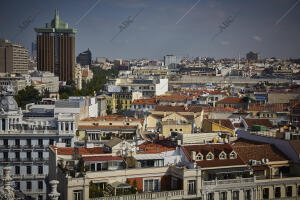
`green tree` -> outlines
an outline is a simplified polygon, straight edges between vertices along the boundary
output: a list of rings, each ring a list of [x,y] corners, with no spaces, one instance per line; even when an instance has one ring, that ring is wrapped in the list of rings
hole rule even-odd
[[[36,89],[32,86],[26,86],[26,88],[19,91],[17,95],[15,95],[15,99],[18,104],[18,106],[22,108],[23,109],[25,108],[26,104],[37,102],[41,100],[41,96],[38,90]]]
[[[61,93],[59,97],[61,99],[68,99],[69,97],[69,95],[68,94],[64,92],[65,93]]]
[[[97,185],[91,182],[89,186],[89,198],[95,198],[102,197],[104,196],[103,192],[100,188],[99,189]]]

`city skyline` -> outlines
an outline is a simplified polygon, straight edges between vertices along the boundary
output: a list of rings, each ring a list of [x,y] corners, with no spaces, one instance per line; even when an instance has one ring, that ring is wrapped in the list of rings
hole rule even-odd
[[[216,0],[210,1],[206,0],[192,1],[173,1],[167,0],[162,2],[141,0],[111,1],[104,0],[84,1],[70,1],[60,1],[42,2],[31,0],[31,3],[18,2],[18,6],[15,6],[16,2],[3,1],[3,5],[0,9],[1,15],[0,23],[2,27],[0,34],[0,38],[8,39],[13,42],[19,42],[29,49],[36,36],[34,31],[34,27],[40,27],[53,18],[55,7],[59,10],[62,21],[69,23],[69,27],[77,29],[76,42],[76,55],[88,49],[92,51],[93,57],[102,56],[115,59],[120,58],[128,59],[137,58],[162,59],[163,55],[171,54],[190,57],[203,56],[222,58],[226,57],[237,58],[239,54],[243,58],[248,51],[256,51],[260,53],[261,57],[298,58],[300,38],[296,36],[300,31],[297,20],[300,16],[298,1],[290,0],[284,1],[280,0],[246,1],[229,0],[225,2]],[[131,22],[126,24],[125,29],[111,42],[111,38],[118,33],[120,28],[129,18]],[[16,11],[14,16],[10,18],[12,8]],[[138,17],[131,18],[139,13]],[[35,7],[31,7],[34,3]]]

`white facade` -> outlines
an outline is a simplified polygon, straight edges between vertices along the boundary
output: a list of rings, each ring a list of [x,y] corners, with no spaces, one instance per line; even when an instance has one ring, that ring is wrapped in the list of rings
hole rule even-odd
[[[96,97],[92,97],[90,98],[89,111],[89,117],[98,117],[98,103],[96,99]]]
[[[157,85],[156,83],[155,94],[156,96],[163,95],[167,92],[168,92],[168,79],[160,79],[160,81]]]

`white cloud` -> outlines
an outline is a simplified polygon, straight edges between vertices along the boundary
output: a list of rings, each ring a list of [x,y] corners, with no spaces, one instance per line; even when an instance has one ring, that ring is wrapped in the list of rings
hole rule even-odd
[[[262,41],[262,38],[259,36],[256,35],[252,37],[254,40],[258,41]]]

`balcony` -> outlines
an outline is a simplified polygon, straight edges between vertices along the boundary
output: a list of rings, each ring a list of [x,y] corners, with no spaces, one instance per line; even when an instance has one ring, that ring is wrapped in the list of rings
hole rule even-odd
[[[0,162],[7,163],[11,162],[11,158],[0,158]]]
[[[217,180],[219,179],[208,181],[202,181],[202,183],[203,187],[218,186],[238,185],[249,184],[254,183],[255,179],[256,178],[252,177],[250,178],[241,178],[231,179]]]
[[[21,150],[22,148],[22,146],[20,145],[14,145],[11,147],[15,150]]]
[[[43,145],[35,145],[35,149],[40,150],[44,150],[45,148],[45,146]]]
[[[3,150],[10,150],[10,146],[8,145],[0,145],[0,149]]]
[[[29,158],[22,158],[22,161],[25,163],[32,163],[34,159],[31,157],[27,157]]]
[[[22,162],[22,159],[20,158],[13,158],[12,157],[11,162]]]
[[[41,157],[39,158],[35,158],[34,161],[37,162],[43,162],[47,160],[46,158]]]
[[[24,150],[32,150],[33,149],[33,145],[25,145],[24,148]]]
[[[90,200],[130,200],[149,199],[182,199],[182,198],[184,195],[184,190],[176,190],[172,191],[157,192],[149,193],[145,193],[129,195],[118,196],[106,197],[94,198],[90,198]]]

